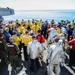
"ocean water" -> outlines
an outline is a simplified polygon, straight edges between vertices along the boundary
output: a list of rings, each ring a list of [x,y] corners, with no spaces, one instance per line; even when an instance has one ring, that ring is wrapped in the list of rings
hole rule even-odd
[[[53,18],[55,21],[56,22],[58,22],[62,20],[71,20],[69,21],[75,20],[75,10],[15,10],[15,14],[10,16],[3,16],[5,21],[6,20],[12,21],[10,20],[15,21],[17,18],[20,22],[23,18],[25,21],[30,20],[31,21],[33,19],[37,19],[38,20],[42,19],[43,21],[48,20],[49,23]]]

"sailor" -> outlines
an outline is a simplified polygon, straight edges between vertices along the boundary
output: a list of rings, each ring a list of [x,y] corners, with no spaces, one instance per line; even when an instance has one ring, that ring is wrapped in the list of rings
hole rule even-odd
[[[9,28],[7,27],[5,27],[5,31],[4,34],[6,38],[6,41],[9,42],[9,37],[11,37],[11,34],[9,32]]]
[[[26,25],[27,26],[27,30],[31,30],[31,27],[32,25],[29,19]]]
[[[38,34],[36,36],[37,42],[38,40],[39,44],[40,42],[43,48],[42,57],[42,59],[40,59],[41,63],[41,66],[44,67],[45,67],[45,60],[47,55],[47,51],[44,45],[45,43],[45,39],[43,35],[41,34],[41,30],[38,30]]]
[[[48,38],[48,42],[52,42],[51,43],[53,42],[53,38],[56,36],[58,36],[58,34],[54,28],[50,28],[49,37]]]
[[[36,72],[40,67],[39,58],[41,58],[41,54],[43,49],[42,50],[42,45],[36,40],[36,36],[32,36],[32,42],[29,43],[27,47],[27,51],[28,55],[30,55],[31,64],[30,67],[31,71]],[[36,68],[35,66],[36,64]]]
[[[9,39],[9,43],[7,43],[8,55],[8,59],[11,64],[12,68],[12,69],[19,70],[22,68],[19,62],[19,58],[18,55],[20,50],[19,50],[18,46],[14,43],[13,42],[13,38],[11,36]]]
[[[64,49],[65,37],[63,33],[62,33],[60,34],[59,35],[60,40],[59,38],[59,43]]]
[[[32,36],[30,36],[28,30],[25,31],[25,35],[24,35],[22,40],[24,51],[24,55],[25,61],[28,61],[27,48],[28,43],[32,41]]]
[[[14,32],[12,36],[13,37],[13,41],[16,45],[17,43],[18,48],[19,46],[20,52],[21,52],[21,47],[22,49],[21,43],[21,39],[18,37],[16,32]],[[19,54],[20,60],[21,58],[21,53]]]
[[[48,62],[49,64],[47,70],[47,75],[52,75],[52,72],[55,67],[55,71],[56,75],[60,75],[60,63],[62,62],[64,51],[63,53],[63,49],[61,45],[60,46],[58,40],[59,42],[59,38],[57,37],[54,38],[54,42],[48,49]]]
[[[19,37],[18,37],[16,32],[14,32],[12,36],[13,38],[14,43],[18,45],[18,46],[21,51],[20,41],[21,41]]]
[[[75,35],[73,35],[73,39],[68,42],[68,43],[71,47],[70,46],[70,50],[69,59],[70,57],[69,65],[70,67],[75,66]]]
[[[46,38],[46,34],[48,23],[46,20],[41,26],[41,31],[42,29],[41,34],[44,35],[45,39]]]
[[[35,23],[31,28],[34,32],[36,34],[40,28],[37,23],[36,21]]]
[[[6,41],[5,37],[3,33],[3,29],[0,29],[0,69],[2,69],[7,60],[7,52]]]
[[[59,35],[61,32],[59,25],[56,27],[56,31]]]
[[[42,44],[45,43],[45,39],[43,35],[41,34],[41,30],[39,28],[36,38],[38,41],[38,42]]]

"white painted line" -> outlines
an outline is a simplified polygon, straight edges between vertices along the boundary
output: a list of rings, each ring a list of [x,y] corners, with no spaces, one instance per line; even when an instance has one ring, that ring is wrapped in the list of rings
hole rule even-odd
[[[69,56],[66,52],[65,54],[68,58],[69,60]]]
[[[72,68],[75,69],[75,67]]]
[[[69,67],[64,64],[64,67],[73,75],[75,75],[74,71]]]

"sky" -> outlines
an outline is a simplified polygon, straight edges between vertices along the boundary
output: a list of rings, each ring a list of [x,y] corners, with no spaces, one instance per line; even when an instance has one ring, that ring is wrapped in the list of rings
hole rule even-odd
[[[75,0],[0,0],[0,7],[8,7],[12,8],[16,10],[49,10],[52,9],[50,10],[59,9],[75,9]]]

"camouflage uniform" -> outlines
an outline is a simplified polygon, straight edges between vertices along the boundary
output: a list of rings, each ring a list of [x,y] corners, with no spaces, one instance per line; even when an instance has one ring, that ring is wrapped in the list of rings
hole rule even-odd
[[[1,59],[0,64],[0,68],[1,70],[6,63],[7,59],[7,52],[6,41],[5,37],[1,32],[0,35],[0,61]]]
[[[12,68],[17,69],[15,68],[20,67],[18,54],[19,53],[19,49],[17,45],[12,42],[11,42],[7,44],[8,54],[8,59],[11,64]]]

